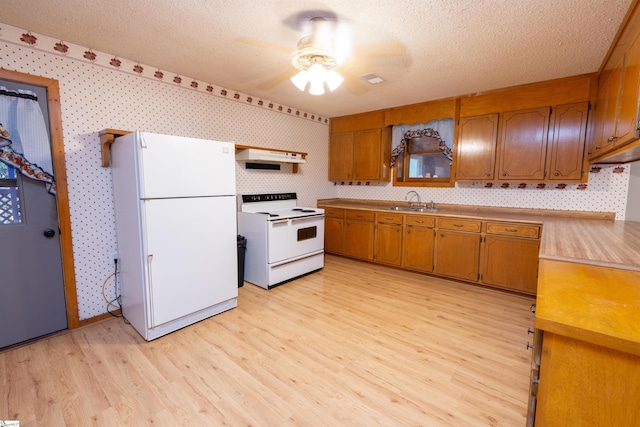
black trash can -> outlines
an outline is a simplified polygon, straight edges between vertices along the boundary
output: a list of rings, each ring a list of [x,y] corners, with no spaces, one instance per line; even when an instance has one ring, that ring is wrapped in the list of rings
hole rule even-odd
[[[238,274],[238,287],[242,287],[244,283],[244,277],[245,255],[247,242],[246,238],[240,235],[237,235],[237,242]]]

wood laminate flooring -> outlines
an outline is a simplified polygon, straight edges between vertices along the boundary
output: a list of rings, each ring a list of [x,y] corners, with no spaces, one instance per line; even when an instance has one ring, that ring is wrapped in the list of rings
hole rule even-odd
[[[22,426],[363,426],[525,426],[531,355],[526,346],[534,319],[529,307],[534,299],[368,263],[327,255],[325,269],[268,291],[247,283],[239,291],[239,307],[150,342],[145,342],[132,327],[116,317],[0,353],[0,419],[19,419]]]

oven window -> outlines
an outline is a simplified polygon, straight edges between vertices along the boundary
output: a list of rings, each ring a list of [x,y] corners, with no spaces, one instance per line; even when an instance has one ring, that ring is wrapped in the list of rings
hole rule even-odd
[[[314,226],[310,227],[297,229],[297,241],[302,241],[315,238],[317,237],[317,226]]]

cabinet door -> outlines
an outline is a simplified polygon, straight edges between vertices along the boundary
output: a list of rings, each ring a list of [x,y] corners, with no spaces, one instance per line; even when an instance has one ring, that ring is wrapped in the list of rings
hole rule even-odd
[[[376,262],[400,266],[402,261],[402,226],[393,224],[377,224],[375,234],[375,260]]]
[[[572,426],[637,426],[640,419],[640,407],[637,403],[640,399],[640,368],[640,356],[604,347],[598,345],[545,331],[542,346],[539,383],[535,421],[537,426],[557,427]]]
[[[352,257],[365,259],[368,260],[373,260],[374,248],[374,223],[365,221],[345,220],[344,237],[344,250],[345,254]]]
[[[588,109],[588,102],[562,105],[556,107],[552,142],[550,148],[549,173],[549,180],[579,180],[583,177],[584,163],[584,154]]]
[[[622,73],[622,82],[619,105],[619,109],[616,127],[616,138],[614,142],[614,147],[618,147],[638,139],[636,131],[638,128],[638,98],[640,87],[640,35],[638,35],[628,49],[625,55],[623,72]]]
[[[343,219],[337,218],[325,217],[325,252],[337,254],[344,254],[343,226]]]
[[[601,145],[601,153],[606,152],[613,149],[615,140],[617,120],[618,108],[620,95],[622,72],[624,57],[623,57],[613,70],[606,84],[606,103],[602,130]]]
[[[457,165],[456,180],[490,180],[494,179],[495,158],[499,115],[496,113],[486,115],[461,118],[459,126],[459,137],[457,147]]]
[[[499,180],[541,180],[545,178],[545,171],[546,153],[550,112],[550,107],[536,109],[513,111],[503,113],[503,118],[499,151]]]
[[[435,273],[446,276],[472,281],[478,281],[479,271],[480,234],[438,230],[436,238]]]
[[[353,146],[353,179],[358,180],[379,180],[381,177],[381,169],[382,165],[381,154],[381,129],[373,129],[355,132]]]
[[[482,277],[482,282],[488,284],[532,294],[536,294],[539,250],[540,241],[536,240],[487,235],[484,247],[484,261]]]
[[[406,226],[404,231],[403,242],[402,267],[427,272],[433,272],[433,251],[434,247],[435,233],[433,228]]]
[[[352,179],[353,156],[354,142],[353,140],[354,136],[353,132],[347,132],[343,133],[333,134],[330,136],[329,151],[329,180],[335,181]]]

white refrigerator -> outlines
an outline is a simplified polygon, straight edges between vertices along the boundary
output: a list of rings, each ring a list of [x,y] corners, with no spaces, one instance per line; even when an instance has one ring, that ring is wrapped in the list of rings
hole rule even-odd
[[[237,226],[235,196],[235,143],[214,141],[141,132],[136,132],[115,139],[111,147],[111,159],[115,206],[119,279],[123,315],[146,340],[154,339],[237,306],[238,286],[237,259]]]

